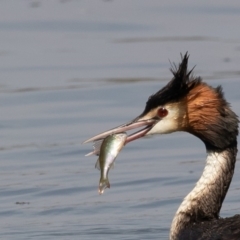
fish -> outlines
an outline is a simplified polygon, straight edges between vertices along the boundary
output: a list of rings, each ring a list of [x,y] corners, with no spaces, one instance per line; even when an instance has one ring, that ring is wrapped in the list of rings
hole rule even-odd
[[[98,190],[99,194],[103,194],[105,189],[110,187],[110,183],[108,178],[108,174],[109,170],[113,167],[115,159],[125,144],[125,142],[127,138],[127,134],[124,132],[107,136],[102,142],[100,148],[99,157],[95,165],[95,168],[99,169],[101,171]],[[96,153],[98,149],[94,149]],[[99,147],[99,142],[98,145]]]

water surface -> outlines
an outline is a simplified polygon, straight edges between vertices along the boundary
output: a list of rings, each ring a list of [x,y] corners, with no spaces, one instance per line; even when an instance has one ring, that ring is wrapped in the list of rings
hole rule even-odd
[[[111,188],[100,197],[97,191],[99,172],[94,168],[96,157],[84,157],[91,149],[91,145],[81,145],[82,141],[100,132],[121,124],[132,119],[142,112],[148,97],[162,87],[172,78],[169,61],[179,62],[181,53],[190,52],[190,68],[195,66],[195,76],[201,75],[205,81],[214,86],[222,85],[227,99],[231,104],[236,113],[240,115],[239,79],[240,73],[240,35],[239,31],[240,7],[236,1],[221,2],[217,1],[196,3],[189,1],[160,1],[70,1],[2,1],[0,11],[0,101],[1,105],[0,142],[1,168],[0,200],[1,208],[0,213],[1,239],[126,239],[167,239],[172,218],[184,196],[191,190],[198,179],[204,167],[205,150],[203,144],[192,136],[185,133],[178,133],[139,140],[126,146],[120,154],[115,167],[110,173]],[[240,166],[237,160],[235,175],[220,215],[224,217],[240,213],[239,196]]]

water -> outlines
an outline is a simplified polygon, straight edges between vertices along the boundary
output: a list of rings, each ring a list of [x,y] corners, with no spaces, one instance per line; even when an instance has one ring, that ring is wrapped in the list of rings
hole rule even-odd
[[[179,133],[140,140],[132,143],[125,147],[118,157],[115,169],[110,172],[111,189],[106,190],[103,196],[98,196],[97,187],[100,173],[94,168],[96,157],[84,157],[91,149],[91,145],[81,145],[82,141],[100,132],[130,120],[142,112],[148,96],[164,86],[171,77],[169,60],[179,62],[181,53],[190,52],[190,67],[196,66],[194,75],[200,75],[212,86],[222,85],[227,99],[236,112],[240,116],[240,97],[239,93],[240,39],[239,27],[240,15],[240,4],[235,1],[218,1],[195,3],[191,1],[115,1],[35,1],[2,1],[0,11],[0,101],[1,105],[0,138],[1,175],[0,192],[0,215],[1,239],[130,239],[167,239],[172,218],[182,199],[193,187],[204,167],[205,149],[200,141],[185,133]],[[220,215],[224,217],[240,213],[239,196],[239,160],[236,166],[236,173]]]

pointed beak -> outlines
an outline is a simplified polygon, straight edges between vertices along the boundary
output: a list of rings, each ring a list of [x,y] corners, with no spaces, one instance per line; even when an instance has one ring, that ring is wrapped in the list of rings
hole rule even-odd
[[[142,128],[140,130],[129,135],[128,135],[126,140],[125,145],[130,142],[134,140],[142,137],[146,135],[151,129],[159,120],[160,119],[144,119],[145,118],[140,115],[140,116],[131,121],[131,122],[124,124],[112,129],[99,134],[83,142],[84,143],[82,144],[87,143],[94,141],[97,141],[105,138],[110,135],[118,133],[124,132],[135,129],[140,128]]]

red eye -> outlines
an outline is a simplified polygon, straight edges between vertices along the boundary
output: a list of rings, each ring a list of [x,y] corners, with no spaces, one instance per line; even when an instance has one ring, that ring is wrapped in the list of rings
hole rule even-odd
[[[158,116],[161,118],[165,117],[166,115],[167,117],[168,112],[166,108],[161,107],[161,108],[158,109]]]

